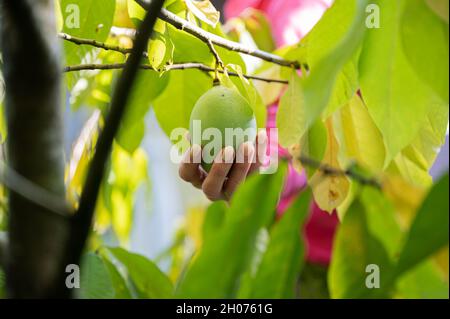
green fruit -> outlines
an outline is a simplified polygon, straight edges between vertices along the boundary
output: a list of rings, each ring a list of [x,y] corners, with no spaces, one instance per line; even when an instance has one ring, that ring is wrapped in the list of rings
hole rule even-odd
[[[201,145],[203,149],[202,166],[207,172],[211,167],[213,161],[221,150],[227,146],[232,146],[236,152],[243,142],[256,140],[256,121],[253,110],[248,102],[240,95],[238,91],[220,85],[214,87],[201,96],[193,108],[190,119],[190,134],[193,144]]]

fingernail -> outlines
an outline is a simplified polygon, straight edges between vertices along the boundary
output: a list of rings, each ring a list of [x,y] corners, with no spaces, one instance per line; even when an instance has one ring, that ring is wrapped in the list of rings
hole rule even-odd
[[[257,141],[259,145],[261,145],[266,143],[267,141],[267,135],[265,130],[261,130],[258,132]]]
[[[188,141],[190,141],[191,137],[190,136],[190,132],[188,131],[186,131],[184,135],[184,138]]]
[[[201,145],[195,144],[192,147],[192,159],[193,159],[192,163],[200,163],[201,159],[201,152],[202,150],[200,146]]]
[[[253,143],[249,142],[247,142],[247,150],[246,154],[244,154],[246,161],[247,162],[248,162],[253,159],[255,151],[255,147],[254,147]]]
[[[224,148],[223,153],[223,159],[225,163],[233,163],[234,159],[234,148],[232,146],[228,146]]]

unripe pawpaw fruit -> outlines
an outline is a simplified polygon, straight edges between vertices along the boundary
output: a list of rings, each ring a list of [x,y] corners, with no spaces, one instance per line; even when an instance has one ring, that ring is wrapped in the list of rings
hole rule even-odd
[[[241,144],[248,141],[255,141],[257,128],[256,121],[253,110],[248,101],[240,95],[238,91],[221,85],[217,85],[210,89],[199,98],[192,111],[190,118],[190,134],[193,144],[201,145],[203,150],[202,159],[202,166],[208,173],[214,160],[222,149],[227,146],[232,146],[236,152]]]

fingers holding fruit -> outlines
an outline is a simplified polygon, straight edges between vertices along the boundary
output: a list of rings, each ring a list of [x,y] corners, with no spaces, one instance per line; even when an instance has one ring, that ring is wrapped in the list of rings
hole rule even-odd
[[[195,187],[201,189],[203,182],[206,177],[206,173],[200,168],[201,148],[199,145],[193,145],[186,153],[183,159],[179,168],[179,176],[185,181],[191,183]]]
[[[191,149],[187,156],[188,160],[196,156],[192,153],[201,154],[197,161],[190,163],[183,162],[179,172],[182,179],[191,183],[196,187],[201,189],[210,200],[219,200],[224,199],[229,200],[236,189],[245,179],[248,174],[259,168],[260,164],[264,159],[267,138],[266,131],[262,130],[257,134],[256,121],[253,110],[248,101],[235,89],[223,86],[218,84],[201,96],[191,112],[189,133],[191,143],[197,145],[195,150]]]

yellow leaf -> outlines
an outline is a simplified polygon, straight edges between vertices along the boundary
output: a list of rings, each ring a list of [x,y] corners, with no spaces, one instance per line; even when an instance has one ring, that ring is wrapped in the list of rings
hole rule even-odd
[[[383,181],[383,192],[386,196],[393,204],[398,215],[398,219],[403,229],[408,229],[415,216],[417,210],[423,199],[426,192],[425,188],[419,187],[411,184],[401,177],[393,175],[395,176],[386,176]]]
[[[436,254],[433,257],[437,265],[445,279],[448,284],[449,278],[449,247],[448,245],[442,249]]]
[[[276,102],[279,98],[285,85],[280,83],[271,83],[263,81],[255,81],[255,86],[258,91],[263,99],[264,105],[270,105]],[[280,66],[274,65],[262,71],[257,72],[254,74],[265,78],[280,79]]]
[[[359,164],[375,172],[382,171],[385,159],[385,149],[382,136],[372,119],[367,108],[359,96],[355,94],[348,104],[341,108],[341,110],[335,113],[333,117],[334,131],[340,147],[339,154],[339,163],[346,166],[355,161]]]
[[[320,208],[330,213],[342,203],[343,203],[347,196],[350,186],[350,182],[346,176],[333,176],[325,174],[320,170],[313,175],[310,181],[310,185],[313,191],[314,198]],[[333,132],[333,126],[331,120],[327,120],[326,124],[328,137],[327,146],[322,163],[330,166],[336,169],[340,169],[338,158],[339,146]]]
[[[212,3],[208,0],[194,1],[196,0],[184,0],[188,8],[197,18],[213,27],[215,27],[219,21],[220,17],[220,12],[218,12]]]
[[[279,142],[283,147],[287,147],[298,142],[305,132],[306,130],[305,114],[306,110],[304,103],[304,95],[302,83],[300,78],[296,71],[291,71],[289,85],[283,96],[281,97],[278,109],[276,121],[279,132]]]

